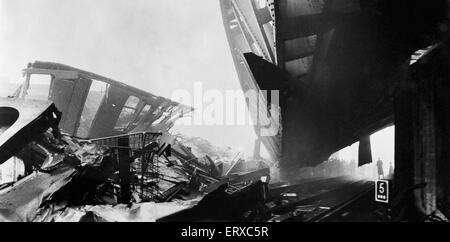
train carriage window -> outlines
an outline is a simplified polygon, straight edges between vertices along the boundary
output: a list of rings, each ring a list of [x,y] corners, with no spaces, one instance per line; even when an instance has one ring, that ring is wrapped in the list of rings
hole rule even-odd
[[[52,78],[52,76],[47,74],[31,74],[30,77],[28,90],[26,90],[26,93],[25,98],[28,99],[49,100],[49,95]]]
[[[146,104],[139,114],[139,115],[136,121],[139,122],[140,122],[145,115],[151,110],[151,105],[147,104]]]
[[[121,112],[114,128],[116,130],[120,131],[124,131],[129,125],[132,122],[136,112],[138,104],[139,104],[139,98],[134,96],[130,96],[127,100]]]
[[[108,90],[109,84],[101,81],[93,80],[92,81],[84,106],[81,117],[80,116],[79,126],[77,132],[77,137],[87,138],[93,121],[99,109]]]

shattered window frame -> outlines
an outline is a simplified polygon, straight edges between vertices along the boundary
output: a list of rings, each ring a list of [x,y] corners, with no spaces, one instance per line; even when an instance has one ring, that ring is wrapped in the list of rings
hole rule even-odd
[[[25,84],[26,84],[23,89],[22,94],[21,96],[25,99],[44,100],[49,100],[52,94],[52,88],[55,78],[55,76],[49,73],[26,73],[26,77]],[[46,93],[46,97],[39,95],[40,96],[36,96],[32,94],[36,89],[33,88],[33,86],[36,86],[36,83],[32,83],[35,81],[31,78],[34,77],[38,77],[36,76],[41,76],[41,77],[45,76],[50,78],[48,86],[46,86],[47,90],[45,91]],[[38,84],[41,85],[48,85],[46,84]]]
[[[77,123],[76,132],[76,136],[85,138],[89,137],[92,125],[98,114],[107,96],[108,91],[111,85],[108,83],[101,80],[94,79],[90,79],[91,83],[87,92],[85,101],[82,110],[81,114]],[[85,116],[88,109],[88,105],[91,105],[91,114],[89,119],[83,120],[83,116]],[[91,100],[93,96],[98,95],[98,92],[100,92],[101,98],[97,99],[96,102]],[[100,91],[92,88],[97,88],[100,87]]]
[[[132,95],[130,95],[127,99],[121,110],[113,129],[116,131],[123,131],[127,130],[136,118],[136,114],[139,108],[139,104],[141,103],[141,99],[139,97]],[[136,102],[133,102],[133,98],[134,100],[135,98]],[[129,113],[125,112],[129,111]]]
[[[137,117],[133,123],[133,125],[136,125],[143,120],[152,109],[152,105],[147,103],[144,103],[141,108]],[[147,108],[148,106],[148,110]]]

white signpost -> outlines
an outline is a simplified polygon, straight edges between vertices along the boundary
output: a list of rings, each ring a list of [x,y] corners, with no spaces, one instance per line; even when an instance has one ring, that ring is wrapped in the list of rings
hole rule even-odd
[[[375,183],[375,201],[385,203],[389,203],[389,180],[377,180]]]

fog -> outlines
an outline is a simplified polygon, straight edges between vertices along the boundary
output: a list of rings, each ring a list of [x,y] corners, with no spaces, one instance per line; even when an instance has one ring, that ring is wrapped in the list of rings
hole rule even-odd
[[[161,96],[170,97],[174,90],[181,89],[192,91],[194,82],[201,82],[204,89],[216,89],[222,91],[240,89],[223,26],[218,0],[173,0],[169,1],[147,0],[135,0],[131,1],[121,0],[41,0],[37,1],[23,0],[0,0],[0,73],[1,97],[11,94],[21,80],[21,71],[28,63],[37,60],[63,63],[117,80]],[[186,135],[202,137],[219,146],[229,146],[236,150],[243,151],[248,155],[252,154],[255,136],[253,128],[248,125],[216,126],[199,125],[174,127],[174,132],[180,132]]]

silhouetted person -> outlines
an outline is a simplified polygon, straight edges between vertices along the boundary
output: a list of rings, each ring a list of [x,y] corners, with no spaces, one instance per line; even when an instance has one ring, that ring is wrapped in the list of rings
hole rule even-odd
[[[381,159],[379,158],[376,164],[378,173],[378,179],[383,179],[384,175],[383,167],[383,163]]]

